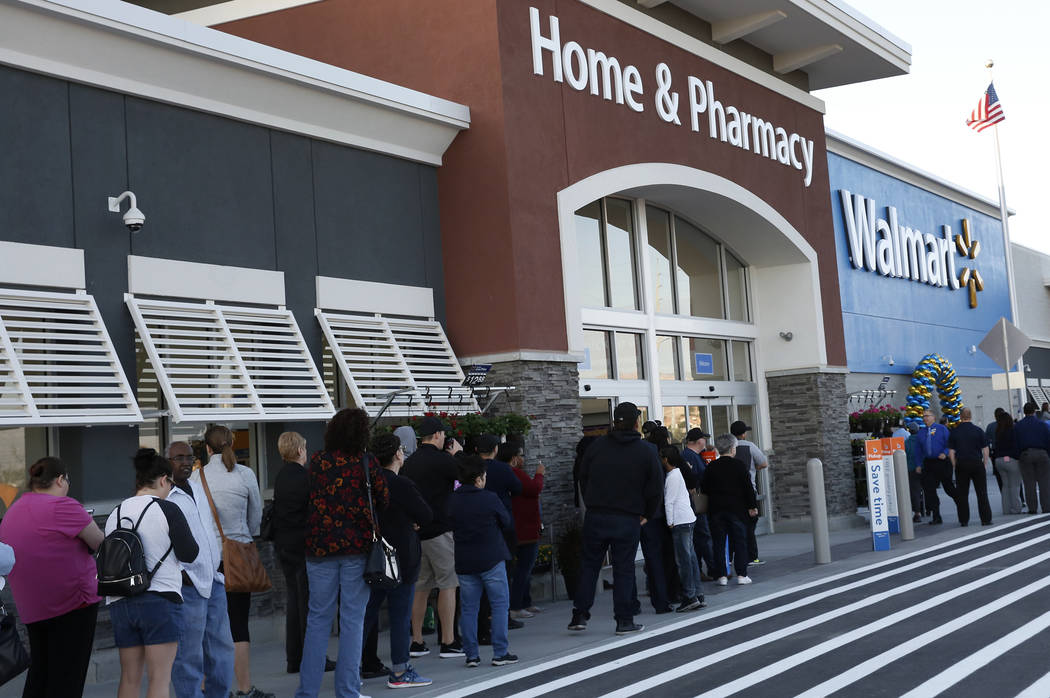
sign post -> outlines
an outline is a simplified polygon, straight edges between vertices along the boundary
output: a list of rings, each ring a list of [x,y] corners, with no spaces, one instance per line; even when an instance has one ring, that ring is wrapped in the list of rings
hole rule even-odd
[[[887,470],[882,441],[892,441],[892,439],[874,439],[865,441],[866,467],[868,490],[870,521],[874,551],[886,551],[890,549],[889,512],[889,483],[891,470]]]
[[[885,478],[887,494],[888,530],[891,534],[901,534],[900,521],[900,510],[906,512],[910,510],[910,504],[902,503],[898,500],[893,468],[893,454],[895,450],[904,450],[904,438],[881,438],[881,451],[883,459],[883,473]]]

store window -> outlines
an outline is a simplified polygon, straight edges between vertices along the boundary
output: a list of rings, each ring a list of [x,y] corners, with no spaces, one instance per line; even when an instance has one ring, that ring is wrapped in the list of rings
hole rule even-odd
[[[649,264],[654,311],[660,314],[675,314],[673,278],[671,273],[672,265],[670,216],[665,211],[652,207],[646,207],[646,214]]]
[[[722,307],[722,285],[719,260],[719,246],[714,240],[694,226],[676,216],[674,224],[676,259],[676,276],[678,287],[678,308],[680,314],[700,317],[725,318]]]
[[[748,382],[753,380],[753,375],[751,367],[750,350],[750,343],[741,341],[731,341],[730,346],[732,355],[733,373],[733,380]]]
[[[681,380],[681,360],[680,353],[677,349],[678,340],[675,336],[657,335],[656,340],[659,374],[659,380]]]
[[[760,437],[758,431],[759,427],[756,423],[756,414],[754,405],[746,404],[737,405],[737,419],[745,422],[745,424],[752,427],[751,432],[747,435],[747,439],[753,443],[760,443]]]
[[[663,411],[663,424],[668,430],[670,437],[671,443],[683,443],[689,427],[687,423],[685,406],[664,406]]]
[[[633,310],[638,309],[637,269],[634,238],[634,222],[633,204],[628,200],[610,198],[597,201],[578,210],[575,215],[577,252],[581,303],[584,307],[606,307]]]
[[[616,366],[616,379],[621,380],[643,380],[645,376],[643,361],[642,335],[617,332],[615,336]]]
[[[728,381],[726,351],[726,340],[710,338],[694,337],[684,338],[683,345],[686,351],[682,361],[686,368],[684,375],[684,380]]]
[[[611,368],[611,350],[609,341],[611,333],[597,330],[584,330],[584,339],[585,359],[580,365],[580,377],[584,379],[612,379]]]
[[[747,298],[746,270],[743,264],[734,256],[730,253],[726,252],[725,256],[726,264],[728,312],[727,319],[746,322],[750,320]]]
[[[17,496],[25,489],[28,466],[43,457],[49,455],[47,427],[16,427],[14,428],[0,428],[0,515],[5,512]]]

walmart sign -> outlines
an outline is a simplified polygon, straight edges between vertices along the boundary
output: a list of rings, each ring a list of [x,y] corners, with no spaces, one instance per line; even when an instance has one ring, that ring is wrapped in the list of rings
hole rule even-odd
[[[940,236],[901,223],[896,206],[885,206],[885,218],[877,217],[878,207],[875,200],[840,188],[839,193],[850,261],[854,269],[865,269],[883,276],[921,282],[936,287],[956,290],[966,286],[970,293],[970,308],[977,308],[976,293],[984,288],[983,279],[973,263],[980,251],[980,243],[973,240],[968,219],[962,219],[962,232],[954,236],[950,225],[940,225]],[[957,271],[956,262],[960,256],[969,261]]]

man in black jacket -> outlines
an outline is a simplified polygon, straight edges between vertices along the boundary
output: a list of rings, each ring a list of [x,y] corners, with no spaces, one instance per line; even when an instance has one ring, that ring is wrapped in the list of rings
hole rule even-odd
[[[632,598],[635,570],[635,555],[638,547],[641,526],[662,507],[663,477],[661,464],[654,446],[643,441],[637,429],[641,413],[633,403],[623,402],[615,408],[613,429],[588,447],[580,466],[580,480],[586,511],[583,530],[583,548],[579,585],[576,591],[570,630],[585,630],[604,555],[610,549],[614,578],[614,615],[617,623],[616,634],[623,635],[641,631],[644,627],[635,623]]]

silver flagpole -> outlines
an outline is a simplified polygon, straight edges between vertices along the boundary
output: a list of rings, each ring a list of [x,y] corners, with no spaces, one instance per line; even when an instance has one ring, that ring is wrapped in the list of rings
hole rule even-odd
[[[1012,320],[1016,325],[1018,321],[1015,282],[1009,228],[1008,213],[1006,201],[1002,166],[1000,141],[998,129],[999,124],[994,124],[993,128],[995,144],[996,168],[1000,213],[1006,257],[1007,274]],[[1022,379],[1017,396],[1019,408],[1015,415],[1023,411],[1025,400],[1026,383],[1025,378],[1023,356],[1017,362],[1017,370],[1021,372]],[[990,59],[985,63],[989,73],[990,84],[994,83],[992,71],[995,62]],[[1010,377],[1008,368],[1007,373],[1007,380],[1008,400],[1012,401],[1010,394]]]

